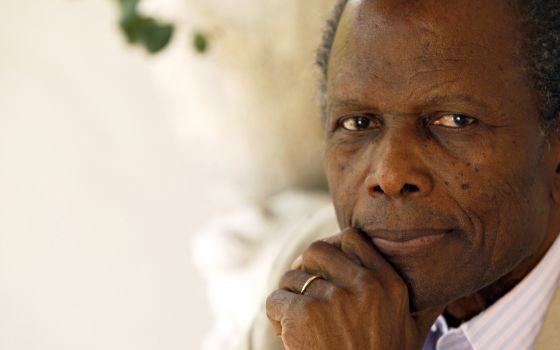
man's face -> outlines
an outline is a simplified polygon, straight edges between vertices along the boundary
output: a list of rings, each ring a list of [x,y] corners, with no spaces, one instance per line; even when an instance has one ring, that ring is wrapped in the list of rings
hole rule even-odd
[[[538,121],[537,98],[518,52],[522,36],[515,12],[502,1],[471,0],[449,1],[376,1],[356,0],[349,1],[340,24],[329,62],[326,172],[341,227],[356,226],[369,235],[382,254],[391,262],[410,287],[413,309],[421,310],[431,306],[442,305],[471,294],[495,281],[538,252],[546,238],[553,201],[551,191],[555,170],[554,160]]]

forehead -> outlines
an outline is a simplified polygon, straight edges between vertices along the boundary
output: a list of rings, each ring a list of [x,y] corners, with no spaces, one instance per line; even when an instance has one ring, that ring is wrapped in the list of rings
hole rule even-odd
[[[333,47],[329,64],[329,97],[349,97],[339,95],[350,95],[354,97],[372,90],[397,93],[404,98],[414,95],[425,96],[427,92],[437,87],[446,88],[446,84],[460,84],[459,90],[476,90],[490,98],[495,97],[498,101],[500,97],[490,92],[511,83],[520,88],[528,84],[520,49],[523,38],[521,23],[516,12],[507,1],[467,0],[426,0],[420,1],[388,0],[350,0],[342,16]]]
[[[482,47],[489,44],[493,46],[500,44],[496,49],[515,49],[520,38],[521,21],[510,1],[501,0],[349,0],[343,14],[337,35],[337,41],[343,41],[347,44],[357,44],[362,46],[375,43],[391,37],[394,50],[405,48],[412,49],[410,44],[416,43],[416,49],[421,49],[423,54],[443,54],[439,50],[459,50],[463,48],[469,51],[477,46]],[[426,45],[434,45],[431,50]]]

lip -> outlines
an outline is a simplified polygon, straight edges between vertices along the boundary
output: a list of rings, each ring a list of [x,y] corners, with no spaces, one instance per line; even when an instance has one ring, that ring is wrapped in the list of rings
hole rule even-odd
[[[369,232],[363,231],[369,236],[376,247],[383,252],[390,253],[404,253],[412,251],[428,249],[446,237],[455,230],[452,229],[419,229],[415,230],[376,230]]]

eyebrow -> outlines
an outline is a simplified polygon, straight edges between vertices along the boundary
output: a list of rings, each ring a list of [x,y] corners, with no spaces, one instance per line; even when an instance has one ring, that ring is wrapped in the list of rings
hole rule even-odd
[[[442,104],[454,102],[458,101],[476,105],[482,108],[489,108],[489,104],[471,95],[467,94],[455,94],[453,95],[439,95],[430,97],[425,99],[421,101],[421,105],[426,106],[437,104]],[[331,99],[332,102],[328,104],[336,105],[338,107],[343,107],[368,108],[373,107],[366,101],[362,101],[356,98],[336,98]]]

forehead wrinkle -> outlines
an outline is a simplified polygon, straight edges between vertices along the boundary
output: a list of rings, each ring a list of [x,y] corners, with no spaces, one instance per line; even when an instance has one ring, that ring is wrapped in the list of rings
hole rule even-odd
[[[489,108],[489,105],[485,102],[469,94],[454,94],[452,95],[438,95],[430,97],[426,102],[428,104],[443,104],[458,101],[476,105],[482,108]]]
[[[449,79],[439,82],[433,84],[429,86],[425,89],[425,94],[426,94],[432,91],[440,89],[448,85],[457,83],[460,79],[458,78],[452,78],[454,79]]]
[[[470,94],[458,92],[453,94],[449,93],[442,94],[441,91],[449,91],[449,85],[457,84],[462,79],[458,78],[455,78],[433,84],[423,91],[414,90],[408,97],[412,100],[415,96],[419,96],[416,98],[421,101],[424,106],[435,105],[441,105],[454,102],[462,102],[475,105],[481,108],[487,109],[490,108],[488,103]]]
[[[446,68],[437,68],[418,71],[412,72],[410,76],[408,77],[408,81],[411,81],[417,79],[422,78],[426,75],[431,75],[435,73],[439,73],[443,72],[452,71],[456,70],[456,67],[450,67]]]

